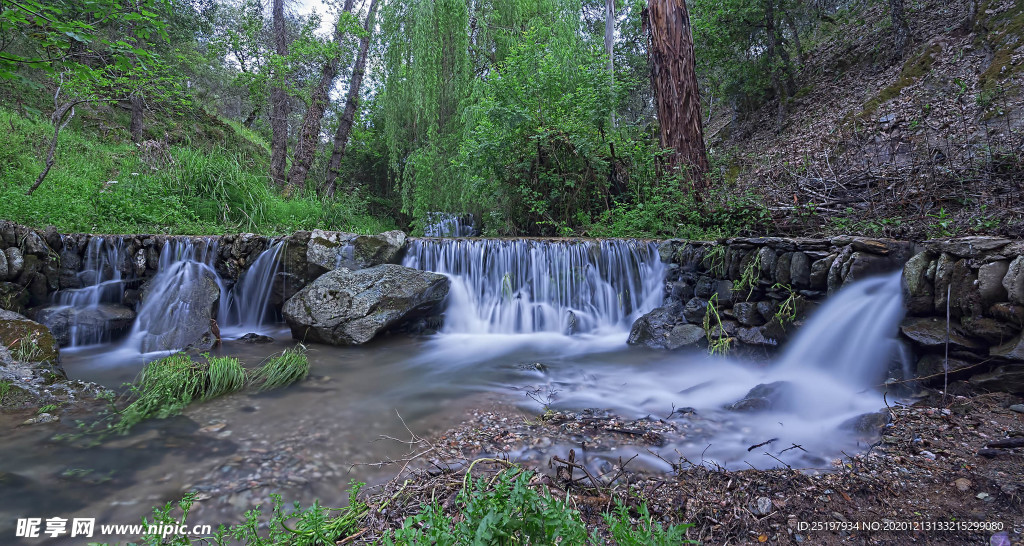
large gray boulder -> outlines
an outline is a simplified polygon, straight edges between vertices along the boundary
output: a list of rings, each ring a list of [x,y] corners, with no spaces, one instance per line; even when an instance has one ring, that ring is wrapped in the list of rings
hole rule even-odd
[[[211,349],[220,339],[212,317],[221,293],[213,271],[199,264],[189,263],[175,273],[166,277],[158,275],[151,283],[143,288],[142,301],[137,321],[141,335],[140,348],[142,352],[177,350],[189,347],[202,351]]]
[[[295,339],[338,345],[354,345],[368,342],[380,333],[399,326],[413,319],[435,312],[448,294],[449,280],[445,276],[392,264],[385,264],[355,271],[345,268],[329,271],[305,287],[285,303],[282,311]]]

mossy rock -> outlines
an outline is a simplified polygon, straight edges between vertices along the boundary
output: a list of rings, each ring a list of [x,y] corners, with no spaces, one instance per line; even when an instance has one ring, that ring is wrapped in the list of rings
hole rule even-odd
[[[11,353],[16,360],[31,362],[44,362],[55,365],[59,362],[59,347],[52,333],[43,325],[30,320],[22,315],[10,311],[0,310],[0,341]]]

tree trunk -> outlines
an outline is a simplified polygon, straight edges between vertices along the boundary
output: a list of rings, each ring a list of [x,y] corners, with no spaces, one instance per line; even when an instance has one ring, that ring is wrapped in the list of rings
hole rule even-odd
[[[262,101],[261,101],[255,105],[243,123],[245,127],[251,129],[259,115],[262,109]]]
[[[695,196],[699,196],[708,186],[707,172],[709,167],[704,142],[699,93],[695,69],[694,52],[689,18],[685,0],[650,0],[648,6],[648,19],[650,34],[651,77],[656,99],[662,147],[671,149],[670,164],[673,168],[685,170]]]
[[[614,70],[614,49],[615,27],[615,11],[614,0],[606,0],[605,12],[606,18],[605,25],[604,44],[608,59],[607,69],[609,73],[609,84],[614,92],[615,75]],[[614,108],[611,114],[611,123],[613,127],[616,125],[616,118]]]
[[[784,10],[783,13],[785,21],[793,36],[794,43],[797,53],[797,57],[799,65],[798,69],[800,69],[806,65],[805,58],[800,39],[798,27],[792,15],[788,10]]]
[[[36,189],[38,189],[48,174],[55,162],[55,153],[59,140],[59,132],[67,126],[75,114],[75,106],[84,101],[70,101],[56,107],[55,111],[51,118],[54,124],[54,133],[50,143],[43,171],[38,176],[35,182],[26,193],[26,196],[31,196]],[[60,92],[59,87],[55,99],[55,105]]]
[[[359,101],[361,84],[365,74],[365,69],[370,41],[374,27],[375,13],[377,8],[378,0],[371,0],[365,28],[367,32],[360,42],[360,49],[350,84],[345,109],[341,118],[334,138],[332,153],[329,164],[326,183],[326,192],[328,196],[333,197],[336,191],[337,181],[341,161],[345,153],[348,141],[354,122],[354,117]]]
[[[288,177],[289,193],[296,187],[301,188],[304,184],[315,155],[320,139],[322,119],[329,103],[329,93],[333,85],[339,69],[340,59],[336,55],[326,60],[321,69],[320,78],[317,85],[312,91],[309,106],[305,114],[302,127],[296,145],[291,168]],[[341,24],[341,15],[334,36],[334,42],[340,48],[344,35]],[[343,14],[351,12],[355,0],[346,0],[343,9]]]
[[[897,55],[902,57],[909,42],[910,36],[910,30],[905,15],[903,0],[889,0],[892,21],[894,32],[894,41]]]
[[[289,110],[288,98],[283,86],[283,74],[274,74],[274,80],[270,95],[271,109],[270,115],[272,135],[271,146],[271,177],[275,184],[283,186],[286,182],[285,172],[287,157],[288,120]],[[273,27],[276,55],[283,57],[287,55],[287,45],[285,31],[283,0],[273,0]]]
[[[143,135],[143,127],[144,117],[143,102],[140,96],[136,94],[132,94],[129,98],[131,111],[130,126],[130,135],[133,142],[138,143],[142,141]]]

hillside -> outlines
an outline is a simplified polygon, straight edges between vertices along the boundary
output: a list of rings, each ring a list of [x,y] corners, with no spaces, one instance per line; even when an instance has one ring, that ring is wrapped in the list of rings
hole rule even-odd
[[[789,234],[850,233],[919,239],[975,233],[1021,236],[1024,232],[1024,209],[1020,204],[1024,167],[1024,113],[1021,94],[1024,89],[1024,4],[1018,0],[982,2],[972,15],[971,3],[930,1],[916,4],[907,12],[913,39],[904,56],[894,55],[887,6],[877,3],[840,13],[823,24],[810,42],[805,65],[798,78],[799,91],[792,101],[771,101],[746,118],[735,119],[725,112],[708,121],[709,146],[722,158],[724,177],[735,186],[724,194],[733,199],[737,194],[768,205],[772,231]]]

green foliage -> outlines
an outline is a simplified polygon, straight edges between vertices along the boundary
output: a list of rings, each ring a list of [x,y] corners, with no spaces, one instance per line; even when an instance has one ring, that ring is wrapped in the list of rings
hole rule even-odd
[[[203,393],[203,399],[209,399],[243,389],[246,382],[246,374],[245,370],[237,359],[228,357],[213,357],[206,354],[208,380]]]
[[[118,434],[126,434],[129,430],[142,421],[153,418],[163,419],[178,414],[194,400],[202,398],[206,380],[203,368],[185,354],[176,354],[147,364],[137,380],[130,388],[130,396],[135,400],[118,412],[117,421],[107,426],[111,431]]]
[[[603,516],[614,543],[620,546],[672,546],[680,544],[699,544],[699,542],[685,539],[686,531],[694,524],[687,524],[664,526],[659,522],[654,521],[646,504],[641,504],[637,510],[638,514],[638,525],[632,525],[630,511],[626,505],[617,500],[614,512],[607,513]]]
[[[0,383],[0,402],[2,402],[6,396],[10,393],[13,383],[7,380],[2,380]]]
[[[402,527],[384,538],[385,544],[535,544],[584,544],[588,538],[586,528],[578,512],[556,502],[547,491],[540,493],[529,486],[530,473],[504,471],[492,483],[484,478],[474,481],[472,489],[461,492],[458,499],[460,518],[456,522],[437,505],[424,506],[419,514],[406,519]]]
[[[58,409],[59,406],[52,404],[48,404],[39,408],[36,414],[48,413]]]
[[[310,368],[309,362],[305,351],[305,347],[300,344],[285,351],[280,355],[272,358],[254,373],[253,381],[261,391],[283,387],[301,380],[308,376]]]
[[[285,200],[271,187],[266,171],[266,157],[215,147],[207,149],[186,142],[165,148],[142,148],[114,138],[103,139],[87,130],[72,126],[62,132],[56,163],[45,184],[30,197],[23,195],[44,165],[37,152],[52,133],[52,124],[37,117],[23,117],[0,107],[0,126],[11,129],[0,132],[0,217],[36,227],[54,225],[63,232],[217,234],[236,230],[276,235],[302,229],[322,228],[373,234],[395,228],[393,224],[381,222],[367,215],[365,203],[356,196],[344,196],[332,201],[311,195]]]
[[[752,254],[754,257],[748,261],[746,266],[742,270],[740,279],[735,282],[732,289],[738,293],[747,292],[746,301],[749,301],[753,288],[755,288],[760,278],[760,269],[761,263],[759,251]]]
[[[797,318],[796,301],[797,295],[791,286],[786,284],[777,283],[772,286],[771,290],[784,292],[787,296],[777,307],[773,318],[784,330],[786,325],[794,322]]]
[[[932,224],[928,229],[927,233],[929,238],[951,237],[956,235],[958,230],[952,217],[943,206],[937,213],[926,215],[933,220]]]
[[[731,348],[731,343],[735,340],[726,332],[717,308],[718,304],[718,294],[713,294],[709,299],[706,305],[706,311],[703,320],[703,326],[709,346],[709,350],[710,354],[724,356],[728,354]]]

